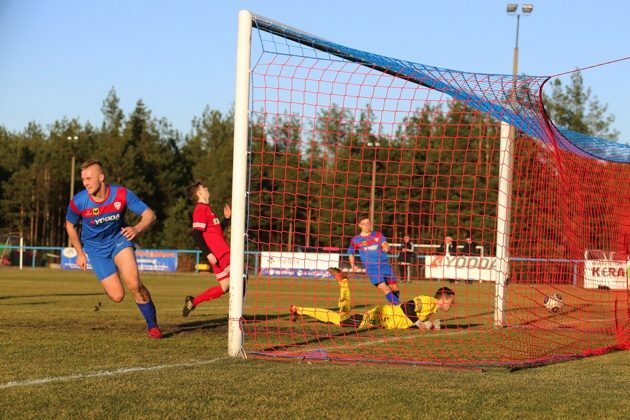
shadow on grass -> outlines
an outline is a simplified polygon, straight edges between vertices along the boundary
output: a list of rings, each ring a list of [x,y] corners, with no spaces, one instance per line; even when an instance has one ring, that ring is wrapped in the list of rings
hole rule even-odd
[[[25,298],[29,298],[52,297],[66,297],[89,296],[102,296],[104,293],[54,293],[56,294],[51,294],[29,295],[18,295],[4,296],[0,296],[0,300],[12,299]]]
[[[187,332],[194,331],[211,330],[222,329],[226,330],[228,325],[228,317],[215,319],[194,321],[178,324],[174,330],[164,333],[164,337],[167,338],[175,336]]]
[[[443,324],[441,325],[441,329],[458,330],[462,330],[474,328],[483,326],[483,324],[479,323],[473,324],[469,323],[461,324],[451,323],[447,323],[449,324]]]
[[[18,303],[4,304],[1,306],[30,306],[43,305],[56,304],[59,302],[53,301],[44,301],[42,302],[36,302],[22,303]]]

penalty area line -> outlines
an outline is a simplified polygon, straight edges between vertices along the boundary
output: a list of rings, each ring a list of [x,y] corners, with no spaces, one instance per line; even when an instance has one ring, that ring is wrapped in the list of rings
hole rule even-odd
[[[72,375],[20,381],[12,381],[0,385],[0,390],[10,388],[53,383],[66,382],[90,378],[95,378],[120,375],[138,372],[143,372],[184,367],[192,367],[215,363],[216,362],[230,358],[226,356],[209,360],[162,365],[143,367],[137,367],[123,368],[106,371],[99,371]]]

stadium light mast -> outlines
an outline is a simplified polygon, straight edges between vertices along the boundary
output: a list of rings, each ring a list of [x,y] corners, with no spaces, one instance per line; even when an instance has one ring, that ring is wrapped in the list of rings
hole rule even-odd
[[[75,177],[75,161],[74,144],[78,141],[79,137],[75,135],[73,136],[68,136],[67,139],[70,143],[72,147],[71,167],[70,174],[70,199],[71,201],[74,195]],[[68,246],[71,247],[72,245],[70,240],[68,237]]]
[[[373,227],[374,225],[375,199],[376,177],[377,149],[381,144],[377,141],[365,143],[368,147],[372,148],[373,152],[372,166],[371,187],[370,191],[369,214],[369,218]]]
[[[500,129],[500,147],[499,180],[497,211],[496,249],[495,256],[499,264],[496,282],[494,322],[495,327],[505,327],[504,316],[505,287],[509,278],[510,268],[510,252],[509,248],[510,236],[510,225],[512,194],[513,167],[516,132],[516,128],[510,125],[506,121],[502,121]],[[528,16],[533,10],[533,4],[523,4],[519,10],[519,5],[515,3],[509,3],[506,7],[507,13],[511,15],[516,14],[517,19],[516,32],[516,38],[513,56],[513,78],[511,90],[509,96],[511,102],[517,102],[518,60],[518,47],[521,13]]]
[[[533,11],[533,4],[523,4],[521,7],[521,11],[519,14],[518,7],[520,5],[513,3],[509,3],[506,7],[507,13],[511,15],[516,15],[517,20],[516,29],[516,34],[514,51],[513,56],[513,75],[517,77],[518,71],[518,49],[519,37],[520,21],[521,13],[524,15],[530,15]]]

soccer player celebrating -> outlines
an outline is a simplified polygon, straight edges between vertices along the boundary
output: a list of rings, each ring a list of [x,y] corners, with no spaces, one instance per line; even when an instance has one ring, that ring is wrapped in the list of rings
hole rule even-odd
[[[358,224],[361,230],[360,234],[352,238],[348,249],[349,259],[353,272],[356,268],[355,261],[355,252],[358,251],[362,262],[365,267],[367,276],[372,284],[384,293],[387,300],[393,304],[399,304],[399,288],[390,263],[388,257],[389,245],[384,235],[380,232],[372,230],[372,226],[369,218],[361,218]]]
[[[164,337],[157,323],[156,309],[147,288],[141,283],[132,240],[152,225],[156,219],[155,213],[131,191],[121,186],[106,184],[104,171],[100,162],[96,160],[89,160],[81,165],[81,177],[85,189],[74,196],[71,200],[67,210],[65,226],[71,243],[77,252],[76,264],[83,269],[87,269],[87,258],[110,300],[118,304],[123,300],[125,293],[120,276],[133,296],[136,303],[147,324],[149,337],[156,339]],[[124,215],[127,209],[141,216],[140,220],[135,226],[125,226]],[[81,220],[81,239],[76,228]]]
[[[185,304],[182,311],[183,316],[187,317],[200,303],[218,298],[229,290],[230,248],[225,239],[223,232],[228,223],[231,216],[231,210],[228,204],[224,204],[224,219],[221,223],[209,205],[210,194],[207,187],[198,181],[187,188],[187,193],[190,199],[196,203],[192,218],[192,235],[197,245],[209,262],[220,285],[209,288],[195,297],[189,295],[185,299]]]

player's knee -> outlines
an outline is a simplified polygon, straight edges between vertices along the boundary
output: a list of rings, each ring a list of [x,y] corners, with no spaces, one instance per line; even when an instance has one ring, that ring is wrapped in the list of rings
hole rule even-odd
[[[228,279],[222,280],[220,281],[220,285],[223,292],[223,293],[227,293],[229,290],[229,277]]]
[[[115,303],[119,303],[123,301],[125,295],[123,290],[119,292],[112,292],[108,293],[108,295],[109,299]]]

